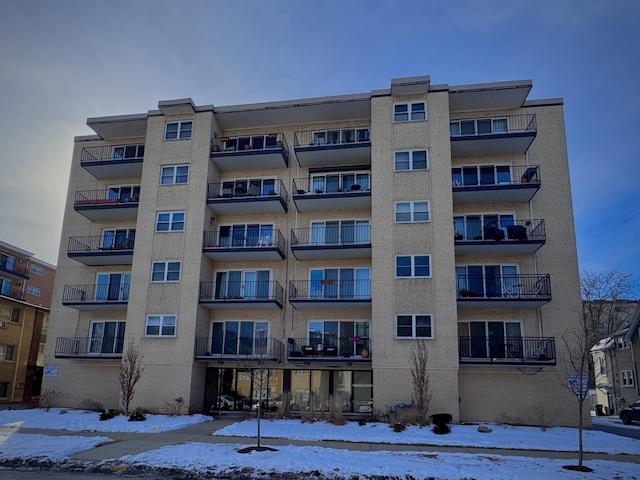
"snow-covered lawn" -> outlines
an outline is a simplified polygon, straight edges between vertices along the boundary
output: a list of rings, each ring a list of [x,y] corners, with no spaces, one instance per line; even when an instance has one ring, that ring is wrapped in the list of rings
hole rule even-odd
[[[238,452],[245,444],[191,442],[186,444],[167,446],[136,455],[130,455],[104,462],[109,467],[177,468],[212,475],[232,475],[239,472],[251,472],[255,475],[272,472],[288,472],[296,478],[303,478],[315,471],[329,478],[358,476],[362,480],[376,475],[404,478],[448,480],[470,478],[478,480],[499,479],[640,479],[640,468],[635,463],[592,460],[584,463],[595,471],[588,474],[568,471],[561,466],[576,464],[575,460],[481,454],[430,452],[428,445],[477,446],[513,449],[575,451],[577,444],[577,430],[567,428],[550,428],[545,431],[531,427],[515,427],[487,424],[494,431],[490,433],[477,433],[477,425],[453,425],[449,435],[434,435],[429,428],[408,427],[403,433],[396,433],[385,424],[368,424],[361,426],[353,422],[340,427],[322,422],[304,424],[297,420],[261,421],[262,436],[306,441],[335,439],[350,442],[373,442],[390,445],[381,451],[329,448],[318,446],[279,446],[276,451]],[[144,433],[166,431],[209,420],[207,416],[178,416],[149,415],[146,422],[128,422],[124,416],[103,422],[97,421],[97,413],[74,410],[61,414],[59,408],[46,412],[39,410],[22,410],[0,411],[0,425],[6,433],[0,433],[0,459],[44,459],[63,463],[73,454],[110,441],[106,436],[82,437],[74,435],[55,436],[6,432],[17,427],[109,432],[122,431]],[[585,450],[589,451],[640,455],[640,441],[601,432],[585,431]],[[214,433],[222,443],[225,435],[255,437],[257,421],[251,420],[236,423]],[[421,444],[421,448],[394,446],[390,444]]]

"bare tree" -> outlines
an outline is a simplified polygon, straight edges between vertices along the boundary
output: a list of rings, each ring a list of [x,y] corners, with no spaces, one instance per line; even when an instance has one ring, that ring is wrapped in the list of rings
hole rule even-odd
[[[621,307],[626,303],[638,298],[639,292],[638,286],[632,280],[632,275],[628,273],[622,273],[615,270],[600,272],[591,272],[583,270],[581,274],[581,289],[584,302],[584,322],[588,335],[588,340],[591,346],[595,345],[598,341],[609,336],[621,328],[629,315]]]
[[[412,390],[412,401],[416,408],[419,419],[420,425],[426,425],[428,422],[428,413],[431,396],[428,371],[427,373],[428,354],[425,340],[418,340],[410,355],[411,372],[413,389]]]
[[[123,360],[120,371],[119,376],[121,395],[121,399],[127,415],[129,415],[129,405],[135,393],[135,388],[145,368],[141,365],[142,357],[133,339],[130,339],[123,356]]]
[[[272,372],[268,366],[263,355],[261,355],[256,357],[255,361],[246,362],[241,369],[250,376],[252,387],[252,391],[257,393],[257,448],[261,449],[261,421],[263,404],[265,403],[264,393],[268,391],[269,387],[269,380],[272,376]],[[267,404],[268,406],[268,399],[266,399]]]
[[[576,322],[576,326],[572,329],[568,330],[561,338],[564,346],[563,366],[565,375],[563,379],[563,384],[572,391],[578,404],[578,433],[579,437],[578,454],[578,467],[565,467],[571,469],[576,469],[582,471],[592,471],[583,465],[583,423],[584,403],[588,396],[588,385],[593,382],[593,370],[589,367],[591,359],[590,353],[591,345],[592,347],[588,329],[584,322]]]

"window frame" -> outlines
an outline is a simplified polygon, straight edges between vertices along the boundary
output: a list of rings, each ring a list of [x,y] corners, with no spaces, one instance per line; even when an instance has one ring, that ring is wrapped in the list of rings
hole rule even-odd
[[[29,268],[30,272],[40,276],[44,275],[44,269],[41,267],[37,265],[33,265],[32,263]]]
[[[39,297],[41,294],[41,289],[40,289],[37,287],[31,285],[27,285],[26,289],[26,293],[30,295]]]
[[[0,382],[0,398],[9,398],[11,397],[11,393],[10,389],[11,385],[11,382]]]
[[[620,383],[621,387],[627,388],[630,387],[634,387],[635,385],[633,370],[621,370],[620,373]]]
[[[424,100],[420,101],[402,102],[394,103],[393,108],[393,123],[402,123],[418,121],[427,121],[427,102]],[[396,107],[401,107],[406,106],[406,112],[398,112]],[[415,110],[414,112],[413,105],[422,105],[423,109]],[[399,119],[399,115],[403,117],[406,115],[406,119]],[[416,117],[422,117],[420,118],[414,118]]]
[[[178,185],[187,184],[189,180],[189,164],[180,164],[178,165],[165,165],[161,166],[160,175],[160,186],[174,185]],[[165,170],[173,170],[173,172],[170,176],[170,181],[168,182],[163,182],[164,179],[169,177],[164,175]],[[179,168],[186,168],[186,174],[179,174],[178,171]],[[178,181],[178,177],[185,177],[184,181]]]
[[[395,334],[395,339],[401,340],[424,339],[434,340],[434,334],[433,315],[431,314],[413,313],[415,314],[396,314],[394,336]],[[423,317],[428,318],[428,326],[430,334],[429,336],[418,336],[418,328],[428,328],[424,326],[418,326],[417,321],[418,317]],[[411,335],[400,335],[398,331],[400,327],[399,322],[400,317],[411,319],[411,325],[402,325],[403,328],[411,327]]]
[[[182,121],[169,121],[165,123],[164,141],[179,140],[184,140],[192,138],[193,124],[193,120],[184,120]],[[175,133],[172,128],[169,132],[169,125],[176,125]],[[189,125],[188,129],[185,127]],[[175,134],[175,138],[173,135]]]
[[[417,200],[415,201],[398,201],[394,202],[394,217],[395,223],[427,223],[431,221],[430,210],[430,200]],[[419,213],[425,214],[422,210],[416,211],[415,205],[425,203],[426,205],[426,219],[421,219],[415,220],[416,213],[421,214]],[[397,208],[401,205],[408,205],[410,209],[406,212],[399,212]],[[409,215],[409,220],[398,220],[398,215],[400,214]]]
[[[394,152],[394,171],[397,172],[416,171],[429,170],[429,155],[427,149],[417,149],[415,150],[402,150]],[[414,154],[419,152],[425,152],[425,168],[414,168]],[[404,154],[409,153],[408,168],[404,169],[398,168],[398,154]]]
[[[151,283],[176,283],[180,282],[181,276],[181,261],[153,261],[151,268]],[[169,266],[177,264],[178,268],[177,273],[177,279],[171,279],[169,278],[171,274],[175,275],[175,270],[171,270]],[[155,270],[156,265],[160,266],[161,264],[163,267],[162,272]],[[158,273],[162,273],[162,279],[157,279],[153,277]]]
[[[157,213],[156,218],[155,231],[156,233],[175,232],[183,232],[185,229],[186,215],[185,211],[161,211]],[[169,215],[169,219],[165,221],[160,221],[160,215]],[[169,228],[165,229],[159,229],[159,224],[167,224]],[[175,216],[181,214],[183,217],[181,221],[175,220]],[[178,224],[182,222],[182,228],[173,228],[174,224]]]
[[[149,314],[146,316],[145,329],[145,337],[150,338],[176,338],[177,322],[177,315],[173,314]],[[149,328],[158,328],[158,334],[149,333]],[[150,320],[153,319],[158,321],[158,325],[150,325]],[[165,328],[172,329],[172,333],[163,333]],[[165,325],[165,320],[172,320],[172,324],[167,322]]]
[[[432,278],[431,255],[429,254],[415,254],[413,255],[396,255],[395,258],[396,259],[395,263],[396,267],[395,272],[395,279],[412,278]],[[416,258],[427,258],[428,262],[426,267],[428,270],[428,275],[416,275],[416,268],[426,268],[422,265],[416,266]],[[397,261],[401,258],[410,258],[412,262],[408,266],[410,270],[410,275],[399,275],[398,270],[400,268],[406,269],[408,267],[406,265],[399,266]]]
[[[15,362],[16,346],[4,344],[0,344],[0,362]],[[8,352],[11,354],[7,357]]]

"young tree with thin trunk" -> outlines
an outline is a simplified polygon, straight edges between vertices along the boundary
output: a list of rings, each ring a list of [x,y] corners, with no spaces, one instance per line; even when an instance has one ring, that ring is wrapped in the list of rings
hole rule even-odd
[[[419,419],[420,425],[428,425],[428,413],[431,396],[429,380],[429,376],[427,371],[428,355],[425,340],[418,340],[410,355],[411,372],[413,389],[412,390],[412,401],[416,408]]]
[[[145,368],[141,365],[142,357],[133,339],[130,339],[124,354],[119,376],[121,395],[121,400],[127,415],[129,415],[129,406],[135,393],[135,388]]]
[[[593,370],[589,368],[590,362],[590,352],[591,348],[589,332],[585,323],[581,322],[576,322],[576,326],[571,330],[568,331],[561,337],[564,348],[563,366],[565,375],[562,380],[564,385],[571,390],[577,401],[578,405],[578,466],[569,466],[565,468],[583,471],[593,471],[583,464],[584,453],[583,450],[583,425],[584,403],[588,396],[588,385],[593,382]]]

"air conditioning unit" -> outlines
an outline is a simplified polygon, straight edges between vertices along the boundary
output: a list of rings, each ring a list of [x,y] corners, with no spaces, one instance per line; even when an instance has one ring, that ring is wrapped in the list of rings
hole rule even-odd
[[[0,328],[6,328],[8,327],[8,323],[5,321],[1,321],[0,324]]]

